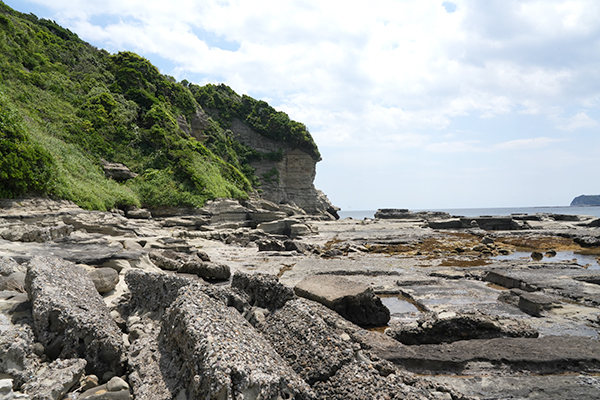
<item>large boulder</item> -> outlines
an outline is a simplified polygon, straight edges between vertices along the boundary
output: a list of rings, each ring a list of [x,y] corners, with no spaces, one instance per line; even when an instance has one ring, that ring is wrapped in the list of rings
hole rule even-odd
[[[292,289],[280,283],[276,276],[267,274],[255,274],[251,275],[236,271],[232,279],[231,287],[246,293],[250,297],[250,305],[262,308],[266,308],[271,310],[283,307],[284,304],[295,297],[294,293]]]
[[[103,300],[85,269],[65,260],[51,257],[35,257],[27,264],[26,289],[32,303],[34,326],[37,339],[45,348],[46,355],[51,359],[80,357],[87,361],[87,371],[100,376],[107,372],[119,375],[123,372],[124,343],[121,332],[112,318]]]
[[[275,349],[303,379],[311,385],[318,381],[326,380],[345,364],[354,361],[355,350],[349,336],[341,329],[336,326],[336,319],[333,311],[318,303],[304,299],[296,299],[287,302],[283,307],[270,313],[263,322],[258,324],[257,328],[271,343]],[[336,314],[338,319],[342,318]]]
[[[248,214],[249,210],[240,204],[237,200],[231,199],[219,199],[207,202],[203,210],[211,216],[211,223],[216,224],[230,222],[243,222],[249,220]]]
[[[110,163],[105,160],[101,160],[102,164],[105,174],[105,176],[119,182],[123,182],[133,178],[137,177],[137,174],[133,172],[126,166],[120,163]]]
[[[22,389],[24,393],[30,395],[31,400],[57,400],[62,399],[73,386],[78,383],[85,370],[86,364],[86,360],[74,358],[65,360],[58,359],[43,368],[24,385]]]
[[[168,274],[149,272],[137,269],[129,269],[125,275],[125,281],[130,291],[131,295],[128,305],[131,309],[140,308],[144,308],[151,311],[155,311],[161,308],[167,308],[175,299],[178,295],[179,288],[195,283],[192,279],[186,277]]]
[[[34,348],[35,338],[32,330],[28,325],[24,325],[0,332],[0,374],[5,374],[10,376],[14,381],[15,387],[19,387],[33,376],[40,366],[40,359],[35,353]]]
[[[115,288],[119,281],[119,273],[115,269],[106,267],[104,268],[98,268],[93,270],[89,272],[90,277],[99,293],[102,294],[110,291]]]
[[[174,366],[178,370],[182,385],[187,386],[188,398],[203,398],[226,399],[240,398],[249,399],[263,398],[268,399],[281,398],[310,399],[314,397],[310,389],[279,356],[265,339],[261,337],[237,311],[207,296],[200,287],[194,285],[180,289],[180,295],[171,305],[164,316],[160,340],[170,349],[174,357]]]
[[[282,235],[290,237],[297,237],[309,235],[315,233],[315,228],[312,227],[295,219],[287,218],[281,220],[259,223],[257,228],[269,234],[278,235]]]
[[[209,261],[205,261],[208,257],[203,253],[196,253],[189,255],[169,250],[161,252],[156,252],[150,253],[151,260],[161,269],[183,273],[194,274],[202,278],[210,280],[226,280],[230,278],[231,274],[229,266],[222,264],[213,263]],[[205,260],[202,259],[199,254],[203,254]]]
[[[465,313],[445,312],[438,314],[427,314],[416,321],[408,324],[402,323],[396,324],[386,329],[385,333],[402,343],[408,345],[449,343],[460,340],[481,339],[487,339],[499,337],[538,337],[538,332],[522,320],[486,315],[479,313]]]
[[[390,313],[388,309],[374,293],[370,286],[362,283],[355,282],[339,276],[331,275],[313,275],[304,279],[295,286],[294,290],[297,295],[320,303],[337,312],[345,318],[361,326],[382,326],[387,324],[390,319]]]

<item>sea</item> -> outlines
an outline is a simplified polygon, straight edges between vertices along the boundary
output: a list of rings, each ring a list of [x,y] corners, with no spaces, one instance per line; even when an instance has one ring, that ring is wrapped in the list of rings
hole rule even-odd
[[[538,207],[514,207],[492,208],[463,208],[445,209],[441,208],[423,209],[411,209],[411,211],[439,211],[446,212],[453,216],[473,217],[482,216],[507,216],[513,214],[529,214],[542,213],[565,214],[588,215],[600,218],[600,206],[579,207],[565,206],[542,206]],[[376,210],[343,210],[338,212],[341,219],[348,218],[359,219],[370,218],[374,218]]]

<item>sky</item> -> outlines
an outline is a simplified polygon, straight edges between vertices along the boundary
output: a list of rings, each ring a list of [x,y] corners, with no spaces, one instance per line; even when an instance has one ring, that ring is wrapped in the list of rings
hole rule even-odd
[[[316,187],[325,192],[334,204],[346,211],[396,207],[414,209],[495,207],[566,206],[579,194],[600,194],[600,3],[596,0],[456,0],[452,1],[422,0],[201,0],[102,0],[3,0],[11,8],[54,21],[78,34],[81,39],[112,53],[128,50],[146,57],[165,74],[198,84],[225,83],[237,92],[261,99],[307,125],[324,158],[317,165]]]

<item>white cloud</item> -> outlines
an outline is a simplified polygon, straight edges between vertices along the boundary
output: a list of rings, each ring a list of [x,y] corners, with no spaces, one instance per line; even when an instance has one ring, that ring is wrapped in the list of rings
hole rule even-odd
[[[504,150],[515,150],[536,149],[540,148],[545,147],[552,143],[564,141],[564,139],[558,139],[546,137],[538,137],[536,138],[520,139],[499,143],[494,146],[495,149]]]
[[[598,126],[598,122],[590,117],[584,112],[579,112],[570,118],[563,124],[558,125],[557,128],[568,131],[574,131],[580,129],[593,128]]]
[[[151,58],[154,54],[173,63],[175,69],[162,72],[197,83],[224,82],[238,92],[269,100],[272,105],[289,113],[292,118],[306,123],[321,148],[344,148],[348,159],[359,158],[365,147],[377,143],[406,157],[418,153],[422,156],[460,153],[482,155],[481,163],[492,162],[484,157],[502,151],[528,148],[549,149],[567,131],[597,127],[600,113],[600,46],[600,2],[593,0],[450,0],[373,0],[368,3],[355,1],[287,0],[178,0],[175,4],[159,0],[29,0],[54,10],[52,19],[76,32],[85,40],[110,51],[131,50]],[[568,141],[574,153],[588,151],[591,139]],[[496,127],[501,122],[507,127],[505,132]],[[321,169],[319,173],[336,173]]]
[[[477,141],[453,141],[451,142],[446,142],[434,143],[426,146],[426,150],[436,153],[468,153],[481,152],[485,150],[478,146],[481,144]]]

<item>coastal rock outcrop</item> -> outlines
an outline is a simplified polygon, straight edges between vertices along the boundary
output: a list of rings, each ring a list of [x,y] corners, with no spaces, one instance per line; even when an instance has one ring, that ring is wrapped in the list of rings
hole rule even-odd
[[[26,289],[31,299],[34,325],[37,340],[43,345],[46,356],[51,359],[80,357],[87,361],[87,370],[100,376],[108,372],[118,375],[123,372],[124,345],[121,332],[112,318],[104,302],[100,296],[86,270],[69,262],[56,258],[36,257],[29,262],[26,280]]]
[[[373,294],[372,288],[365,284],[354,282],[340,276],[328,275],[316,275],[305,278],[294,287],[294,290],[297,295],[320,303],[337,312],[345,318],[361,326],[381,326],[386,325],[390,318],[390,313],[386,306],[382,304],[381,299]]]
[[[589,381],[600,368],[597,352],[600,320],[597,264],[582,265],[573,259],[564,259],[563,249],[591,254],[592,263],[598,250],[596,228],[587,226],[589,218],[545,215],[512,215],[511,220],[532,223],[530,230],[486,231],[471,227],[460,231],[428,229],[424,219],[312,221],[299,209],[253,198],[242,202],[228,200],[189,215],[132,219],[119,212],[88,212],[75,207],[28,200],[0,209],[0,227],[5,230],[15,226],[46,227],[70,219],[74,230],[65,237],[35,243],[1,239],[0,254],[17,258],[0,257],[0,281],[6,285],[0,295],[0,373],[11,378],[0,382],[0,391],[16,398],[34,398],[33,392],[45,385],[63,397],[151,400],[191,399],[200,396],[243,395],[249,400],[263,394],[313,399],[373,398],[467,399],[476,387],[480,398],[493,398],[490,392],[531,400],[536,396],[521,396],[523,389],[547,379],[535,374],[552,374],[572,398],[597,398],[598,390]],[[285,219],[316,228],[312,234],[291,240],[285,235],[254,229],[252,225],[285,215]],[[306,278],[315,280],[325,293],[320,301],[337,298],[343,306],[338,309],[332,300],[326,305],[297,295]],[[192,266],[226,266],[230,279],[214,280],[196,272]],[[377,330],[364,330],[350,319],[365,326],[389,324],[388,336]],[[452,373],[486,378],[476,385],[460,386],[465,378]],[[545,255],[539,262],[528,257],[533,250]],[[381,314],[386,318],[376,322],[359,319]],[[48,253],[61,254],[64,259],[35,256]],[[514,258],[494,259],[514,251]],[[411,373],[429,374],[426,380]],[[64,261],[65,256],[84,265]],[[439,382],[447,382],[461,394]]]
[[[167,311],[163,322],[162,339],[166,341],[173,352],[175,366],[180,365],[182,383],[187,382],[188,392],[192,398],[278,398],[310,399],[315,397],[309,387],[287,366],[262,337],[256,334],[254,330],[240,314],[213,300],[193,285],[181,290],[179,296]]]
[[[278,157],[264,158],[251,162],[251,166],[256,170],[255,174],[260,177],[262,194],[260,196],[277,204],[288,204],[299,207],[309,214],[320,215],[329,219],[339,218],[337,213],[339,209],[332,204],[324,193],[314,187],[314,181],[316,174],[316,163],[320,161],[300,149],[295,148],[288,143],[273,140],[257,133],[239,119],[234,118],[231,129],[236,139],[255,150],[267,154],[278,154]]]
[[[386,329],[385,333],[402,343],[408,345],[449,343],[460,340],[485,339],[500,337],[537,337],[539,333],[526,323],[514,319],[485,315],[478,313],[466,313],[444,312],[445,313],[425,315],[418,320],[409,324],[397,323]]]

